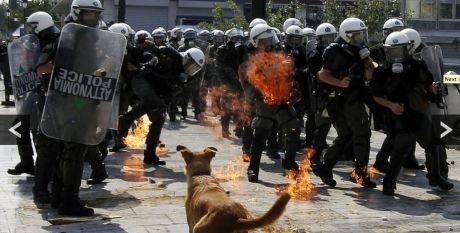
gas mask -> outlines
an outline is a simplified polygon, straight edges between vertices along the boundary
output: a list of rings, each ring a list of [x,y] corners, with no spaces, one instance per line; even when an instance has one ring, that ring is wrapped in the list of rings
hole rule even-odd
[[[188,48],[189,47],[196,47],[196,43],[194,39],[191,39],[187,41]]]
[[[297,48],[301,46],[303,41],[303,37],[299,35],[286,35],[285,41],[286,44],[293,48]]]
[[[404,61],[409,57],[409,46],[405,45],[387,46],[385,44],[384,49],[386,60],[387,62],[392,64],[392,72],[398,74],[398,73],[402,73],[404,71],[404,67],[402,63]]]

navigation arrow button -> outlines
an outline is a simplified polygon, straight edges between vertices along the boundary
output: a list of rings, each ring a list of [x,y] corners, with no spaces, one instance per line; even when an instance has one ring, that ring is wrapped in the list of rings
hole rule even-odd
[[[444,122],[440,121],[441,128],[442,127],[447,131],[444,131],[441,135],[441,139],[451,132],[453,131],[453,129],[446,125]]]
[[[17,137],[21,138],[21,134],[15,130],[22,125],[21,124],[20,120],[19,122],[10,128],[9,127],[9,131]]]

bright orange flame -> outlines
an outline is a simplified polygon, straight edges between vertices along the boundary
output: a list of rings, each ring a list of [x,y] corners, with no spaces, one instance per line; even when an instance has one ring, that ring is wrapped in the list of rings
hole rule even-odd
[[[137,148],[144,143],[149,130],[149,127],[151,123],[147,116],[148,115],[143,115],[143,116],[136,120],[135,127],[130,129],[128,134],[124,139],[123,137],[123,142],[130,148]]]
[[[362,185],[364,181],[365,176],[364,178],[361,174],[360,176],[359,172],[355,169],[354,168],[351,174],[351,179],[355,181],[357,184],[361,184]],[[366,176],[370,178],[373,178],[377,173],[372,166],[368,166],[366,170]]]
[[[292,74],[294,70],[294,64],[291,58],[282,52],[273,52],[259,51],[249,58],[246,72],[248,80],[263,96],[265,103],[270,105],[290,103],[295,93],[294,82],[292,78]]]
[[[169,150],[166,146],[162,146],[160,143],[158,146],[157,144],[156,151],[156,155],[160,157],[163,156],[165,156],[169,151]]]
[[[280,186],[276,187],[277,194],[280,194],[286,192],[290,194],[292,198],[299,200],[309,200],[313,196],[315,188],[315,184],[311,183],[310,176],[308,170],[311,164],[309,159],[313,156],[314,150],[306,149],[304,152],[304,157],[299,167],[299,170],[288,170],[286,175],[291,181],[289,185],[285,186]]]
[[[236,156],[233,160],[229,161],[227,165],[223,167],[218,168],[213,171],[213,175],[218,179],[229,181],[233,181],[237,180],[242,176],[243,176],[245,168],[244,163],[241,157],[242,156]]]

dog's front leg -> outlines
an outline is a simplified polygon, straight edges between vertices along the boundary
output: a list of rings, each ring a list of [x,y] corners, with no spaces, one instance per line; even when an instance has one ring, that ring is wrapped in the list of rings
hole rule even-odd
[[[187,198],[185,205],[186,209],[186,215],[187,221],[189,228],[189,233],[193,233],[194,224],[193,223],[191,219],[191,212],[190,208],[191,208],[190,202]]]

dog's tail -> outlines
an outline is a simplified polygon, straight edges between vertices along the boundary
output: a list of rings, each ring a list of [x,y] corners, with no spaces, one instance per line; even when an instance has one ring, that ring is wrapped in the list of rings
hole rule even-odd
[[[260,217],[252,219],[238,219],[236,226],[237,231],[238,230],[249,230],[262,227],[268,225],[272,224],[274,222],[281,216],[285,209],[287,204],[289,201],[291,197],[289,193],[283,193],[277,200],[267,213]]]

